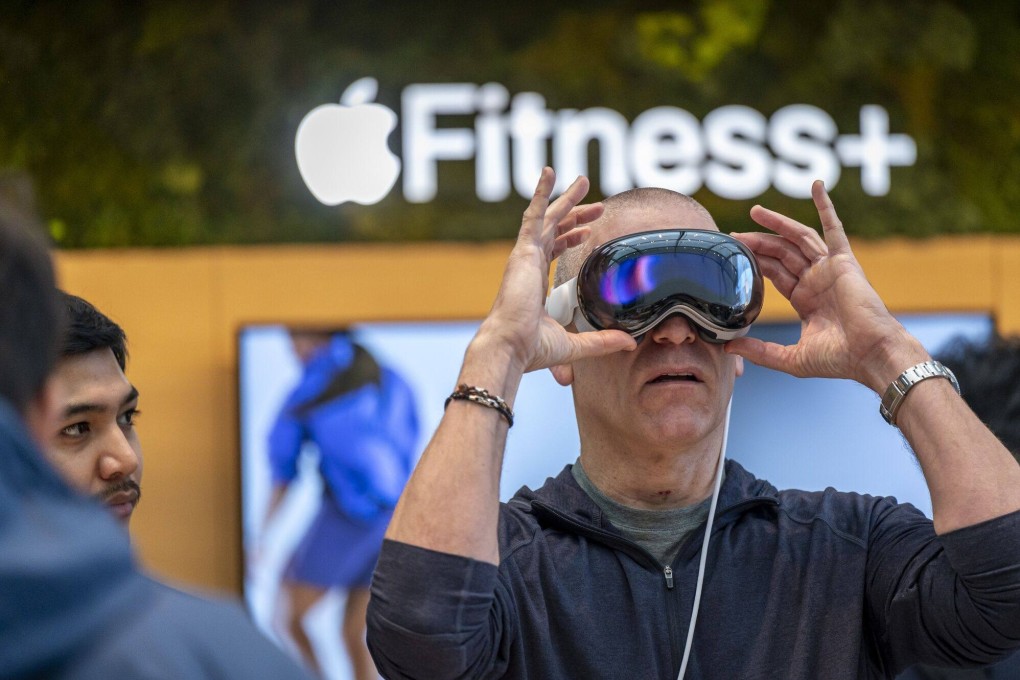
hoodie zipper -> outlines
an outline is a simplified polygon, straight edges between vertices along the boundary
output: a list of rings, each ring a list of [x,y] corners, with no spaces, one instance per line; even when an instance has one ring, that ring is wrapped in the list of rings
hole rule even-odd
[[[571,528],[578,534],[597,538],[602,542],[630,555],[640,562],[658,571],[662,569],[662,565],[648,551],[638,544],[620,536],[580,522],[552,507],[540,501],[531,501],[532,506],[537,507]],[[673,574],[670,568],[670,580]]]
[[[530,500],[531,508],[552,517],[558,522],[574,530],[577,534],[594,538],[631,556],[640,562],[663,573],[666,591],[676,590],[675,575],[671,566],[663,566],[643,547],[625,538],[578,521],[572,517],[538,500]],[[666,606],[671,641],[670,652],[673,667],[679,669],[682,648],[676,647],[680,642],[679,634],[683,627],[679,610],[679,600],[671,595]],[[742,499],[717,511],[715,524],[712,530],[717,530],[726,523],[717,522],[722,516],[757,504],[778,505],[778,499],[767,497],[755,497]]]

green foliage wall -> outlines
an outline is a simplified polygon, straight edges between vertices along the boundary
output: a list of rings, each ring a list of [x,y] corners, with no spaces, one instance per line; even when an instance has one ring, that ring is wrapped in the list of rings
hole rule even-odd
[[[347,84],[367,74],[379,78],[379,100],[398,111],[401,88],[414,82],[502,82],[511,92],[540,91],[551,109],[608,106],[632,118],[652,106],[671,103],[700,117],[723,104],[745,104],[768,114],[789,103],[810,103],[834,115],[839,129],[857,131],[860,105],[878,103],[889,110],[893,129],[911,134],[919,145],[916,165],[893,170],[892,192],[883,198],[864,195],[857,172],[845,171],[833,195],[851,234],[871,236],[1017,230],[1020,202],[1020,13],[1015,2],[833,0],[829,3],[735,0],[688,2],[611,2],[505,3],[392,1],[166,2],[8,2],[0,20],[0,172],[34,182],[38,208],[60,246],[79,247],[364,240],[485,239],[513,237],[525,202],[517,197],[491,205],[476,200],[471,162],[444,164],[436,202],[409,205],[396,189],[378,205],[325,207],[314,201],[300,179],[293,156],[294,133],[303,115],[319,104],[336,101]],[[748,202],[724,200],[703,190],[697,194],[725,229],[749,229]],[[771,191],[756,201],[813,221],[809,204]]]

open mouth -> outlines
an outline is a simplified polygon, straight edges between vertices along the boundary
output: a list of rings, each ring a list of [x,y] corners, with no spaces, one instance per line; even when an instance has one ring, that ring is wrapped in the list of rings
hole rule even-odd
[[[697,377],[689,373],[668,373],[659,376],[649,382],[652,384],[657,383],[682,382],[700,382]]]

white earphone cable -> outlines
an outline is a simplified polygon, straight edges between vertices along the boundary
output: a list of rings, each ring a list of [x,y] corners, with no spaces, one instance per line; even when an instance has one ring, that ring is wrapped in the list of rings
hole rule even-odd
[[[694,632],[699,610],[701,596],[709,542],[720,491],[726,452],[732,402],[732,397],[727,406],[722,443],[717,468],[714,489],[707,520],[700,558],[699,570],[690,622],[678,680],[683,680],[687,667],[693,643]]]

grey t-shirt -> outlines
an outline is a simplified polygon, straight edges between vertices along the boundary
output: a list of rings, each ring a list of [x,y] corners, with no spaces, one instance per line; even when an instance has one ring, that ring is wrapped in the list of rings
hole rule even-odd
[[[577,483],[602,510],[612,524],[622,532],[625,537],[643,547],[664,566],[669,566],[690,534],[706,521],[711,502],[711,497],[695,505],[663,510],[646,510],[629,507],[612,500],[596,487],[587,476],[579,458],[572,467],[572,474]]]

